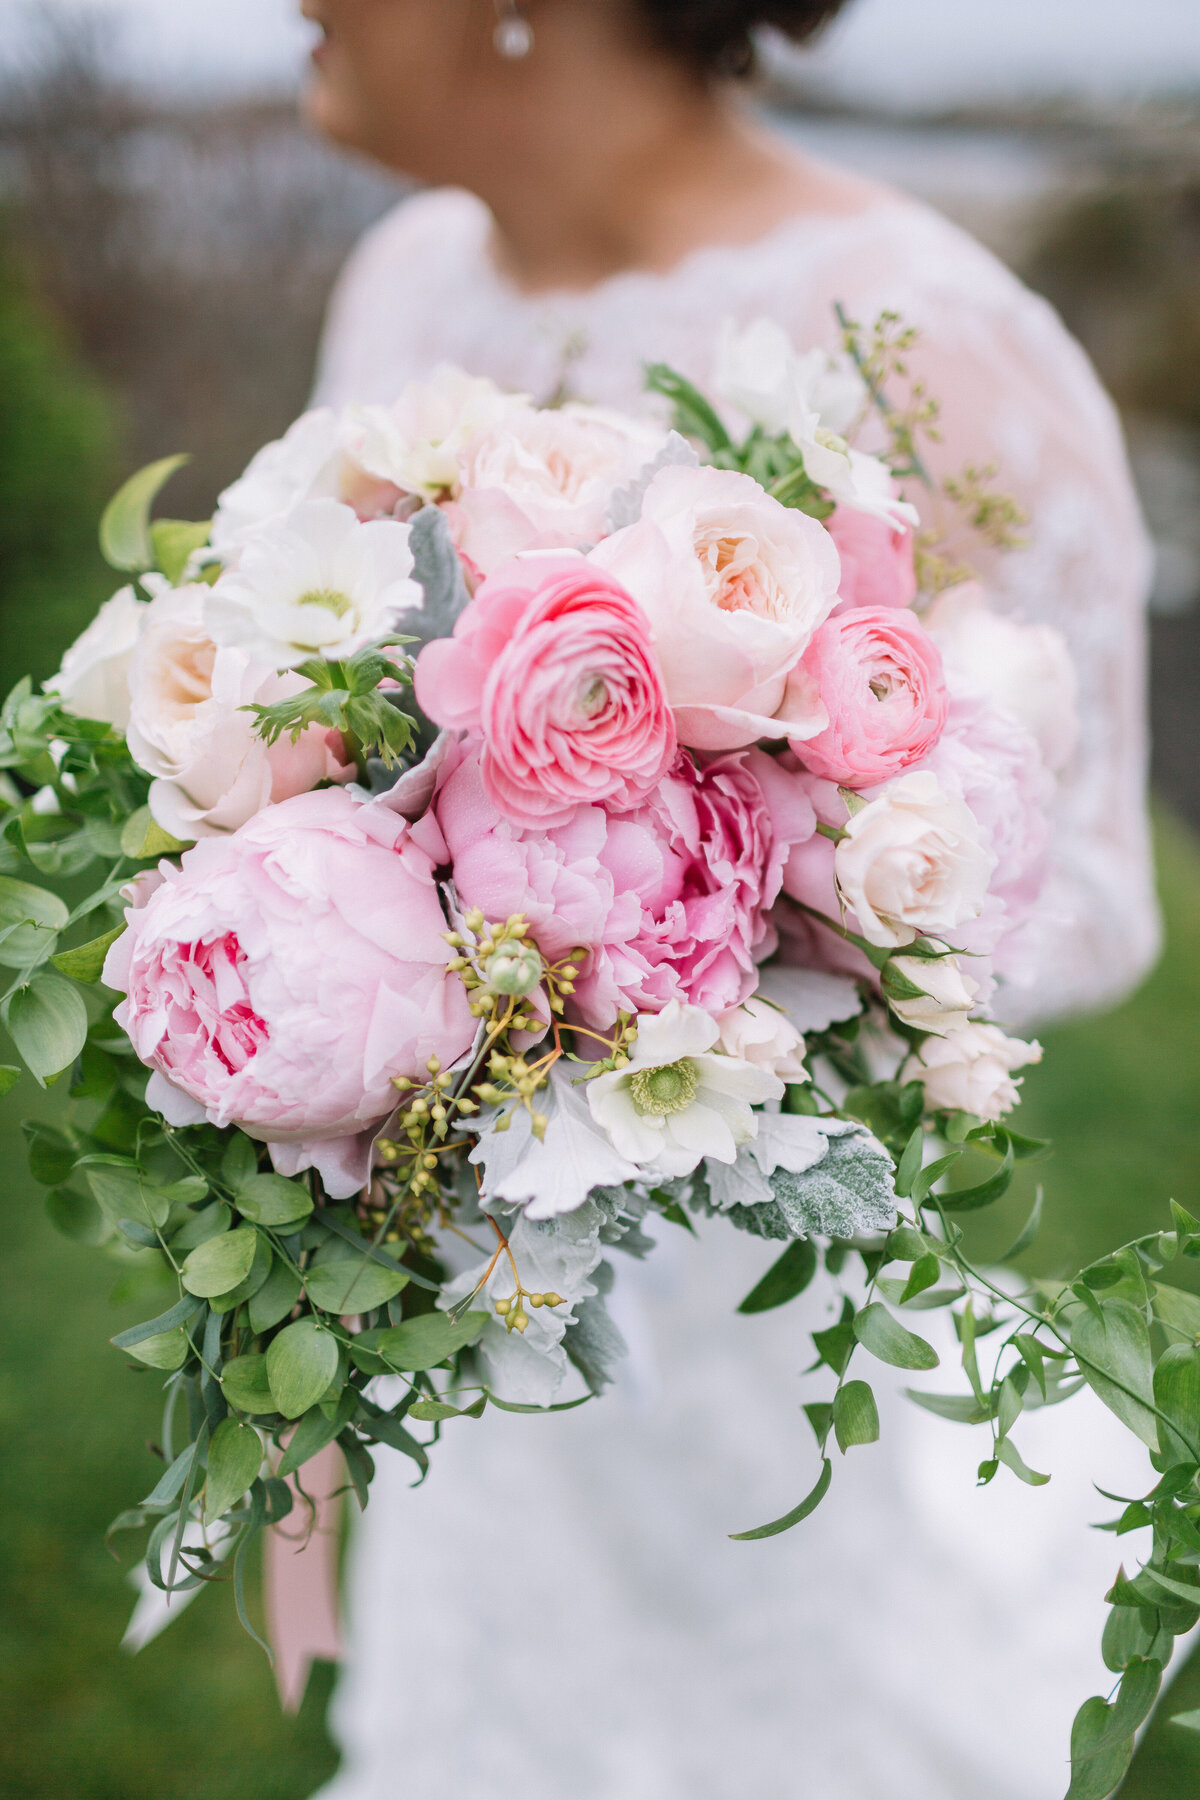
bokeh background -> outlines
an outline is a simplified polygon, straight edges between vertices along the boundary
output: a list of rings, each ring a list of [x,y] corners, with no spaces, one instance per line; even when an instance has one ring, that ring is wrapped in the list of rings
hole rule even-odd
[[[1010,0],[992,7],[955,0],[862,0],[816,53],[773,57],[761,101],[804,147],[913,190],[974,230],[1060,308],[1118,397],[1159,559],[1151,623],[1158,853],[1169,950],[1161,968],[1118,1013],[1046,1032],[1046,1063],[1027,1080],[1024,1129],[1053,1139],[1047,1227],[1030,1263],[1053,1273],[1153,1227],[1171,1195],[1200,1211],[1200,791],[1195,720],[1200,678],[1200,6],[1186,0]],[[294,117],[307,34],[286,0],[128,0],[116,6],[0,3],[0,671],[4,691],[28,668],[43,677],[113,584],[95,552],[95,522],[106,495],[137,465],[183,447],[194,457],[170,493],[173,512],[204,517],[222,485],[304,406],[324,302],[339,263],[360,231],[399,197],[398,184],[313,142]],[[125,1573],[102,1547],[105,1525],[153,1481],[154,1375],[132,1373],[104,1341],[135,1315],[120,1268],[53,1233],[29,1184],[11,1103],[0,1134],[0,1428],[0,1800],[302,1800],[336,1765],[322,1722],[332,1672],[318,1669],[298,1720],[280,1717],[266,1661],[237,1628],[228,1591],[210,1593],[136,1660],[117,1649],[132,1598]],[[1127,1800],[1186,1800],[1200,1794],[1200,1739],[1166,1723],[1166,1713],[1200,1705],[1200,1652],[1183,1666],[1122,1791]],[[998,1249],[1030,1198],[1026,1188],[979,1230]],[[51,1116],[57,1102],[26,1085],[26,1111]]]

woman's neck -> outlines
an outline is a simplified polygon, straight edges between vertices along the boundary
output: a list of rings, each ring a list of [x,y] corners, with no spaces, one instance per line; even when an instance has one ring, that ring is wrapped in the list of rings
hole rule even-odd
[[[850,214],[864,210],[880,193],[871,185],[793,155],[745,117],[740,107],[723,93],[683,86],[675,93],[658,92],[643,107],[627,101],[598,120],[594,101],[548,107],[525,122],[523,129],[469,185],[489,207],[495,223],[492,251],[498,268],[523,292],[588,288],[626,270],[666,271],[702,245],[755,242],[787,219],[801,214]]]

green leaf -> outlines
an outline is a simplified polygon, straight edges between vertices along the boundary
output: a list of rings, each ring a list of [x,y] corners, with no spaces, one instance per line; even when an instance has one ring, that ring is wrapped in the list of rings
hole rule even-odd
[[[265,1355],[252,1353],[240,1356],[225,1363],[220,1376],[221,1387],[228,1403],[239,1410],[256,1416],[274,1413],[277,1409],[267,1376]]]
[[[260,1146],[238,1130],[231,1138],[224,1151],[221,1163],[221,1174],[226,1183],[236,1191],[245,1185],[258,1173]]]
[[[304,1282],[308,1298],[314,1307],[332,1314],[367,1313],[386,1303],[407,1285],[407,1276],[360,1257],[351,1255],[316,1265],[306,1271]]]
[[[961,1155],[961,1150],[955,1150],[924,1166],[913,1180],[912,1196],[920,1206],[925,1203],[937,1181],[958,1161]]]
[[[754,1541],[772,1537],[790,1529],[812,1514],[820,1504],[828,1490],[832,1479],[832,1464],[826,1457],[816,1484],[802,1502],[791,1512],[768,1524],[749,1531],[730,1535],[733,1541]]]
[[[881,1361],[900,1368],[925,1370],[937,1367],[940,1359],[928,1343],[899,1324],[881,1303],[874,1302],[855,1315],[853,1322],[854,1335],[866,1350]]]
[[[154,1335],[163,1333],[187,1324],[201,1307],[202,1301],[185,1296],[163,1314],[121,1332],[110,1340],[116,1348],[131,1348]]]
[[[22,1070],[18,1067],[0,1064],[0,1098],[9,1093],[21,1078]]]
[[[1148,1565],[1142,1571],[1142,1578],[1149,1580],[1192,1607],[1200,1606],[1200,1587],[1192,1583],[1185,1583]]]
[[[56,934],[69,923],[69,909],[58,896],[38,886],[6,876],[0,876],[0,943],[0,964],[11,968],[24,969],[42,960],[52,947]]]
[[[489,1314],[477,1310],[457,1319],[441,1311],[420,1315],[397,1326],[363,1334],[351,1343],[351,1354],[358,1363],[356,1348],[373,1353],[392,1369],[408,1372],[418,1372],[439,1366],[459,1351],[476,1341],[490,1318]]]
[[[204,1496],[204,1518],[210,1524],[220,1518],[241,1499],[258,1475],[263,1455],[262,1441],[254,1428],[232,1417],[226,1417],[214,1430],[208,1451],[207,1474]]]
[[[839,1378],[844,1373],[854,1349],[856,1340],[853,1326],[849,1317],[845,1317],[836,1325],[812,1334],[812,1339],[820,1360],[827,1364]]]
[[[108,950],[127,928],[123,922],[101,936],[73,949],[58,953],[50,958],[52,965],[66,976],[81,983],[94,984],[100,980]]]
[[[106,508],[101,520],[99,535],[101,552],[111,566],[123,571],[141,572],[153,566],[154,554],[149,525],[150,508],[158,494],[173,474],[190,459],[185,455],[174,455],[156,461],[139,470],[125,482]]]
[[[272,1227],[295,1225],[307,1218],[313,1209],[313,1201],[308,1189],[299,1183],[274,1174],[253,1174],[235,1185],[234,1202],[239,1212],[256,1224]]]
[[[1051,1477],[1031,1470],[1022,1459],[1009,1438],[1002,1437],[996,1447],[996,1455],[1009,1469],[1028,1485],[1039,1486],[1047,1484]]]
[[[1039,1233],[1042,1221],[1044,1208],[1044,1198],[1043,1189],[1039,1186],[1036,1192],[1035,1201],[1029,1217],[1025,1226],[1014,1243],[1003,1255],[996,1259],[999,1264],[1004,1265],[1014,1262],[1033,1246]]]
[[[1156,1405],[1178,1430],[1173,1430],[1159,1422],[1160,1451],[1169,1466],[1181,1463],[1196,1464],[1200,1437],[1200,1350],[1188,1344],[1173,1344],[1164,1351],[1154,1370],[1153,1388]]]
[[[170,1199],[164,1190],[154,1187],[135,1163],[128,1159],[96,1156],[83,1159],[79,1165],[96,1200],[109,1223],[115,1226],[126,1219],[155,1230],[166,1224],[170,1208]]]
[[[248,1314],[251,1330],[256,1334],[262,1334],[284,1319],[297,1302],[301,1291],[301,1278],[286,1264],[277,1258],[267,1280],[249,1300]]]
[[[129,817],[121,832],[120,847],[124,855],[136,861],[172,855],[186,849],[188,845],[164,830],[154,819],[148,806],[143,806]]]
[[[172,519],[157,519],[150,524],[149,531],[154,564],[174,587],[180,584],[188,562],[193,553],[209,544],[212,520],[195,522]]]
[[[34,1180],[45,1186],[57,1186],[70,1176],[80,1156],[78,1147],[58,1129],[38,1120],[24,1120],[21,1125],[25,1136],[30,1174]]]
[[[235,1307],[253,1297],[266,1283],[269,1278],[274,1260],[274,1253],[269,1239],[262,1232],[256,1233],[257,1241],[251,1266],[245,1277],[232,1288],[210,1298],[210,1305],[214,1313],[223,1314],[233,1311]]]
[[[802,1408],[813,1430],[819,1446],[823,1449],[833,1422],[833,1405],[828,1402],[811,1402],[805,1404]]]
[[[792,1242],[737,1308],[740,1314],[753,1314],[773,1309],[794,1299],[809,1286],[817,1271],[818,1261],[816,1249],[811,1239],[805,1238]]]
[[[266,1355],[267,1376],[277,1410],[288,1418],[297,1418],[322,1398],[337,1374],[339,1358],[338,1339],[315,1319],[305,1318],[288,1325],[272,1340]]]
[[[165,1371],[174,1371],[181,1367],[189,1355],[189,1345],[186,1331],[180,1326],[172,1330],[147,1337],[128,1347],[127,1353],[147,1365]]]
[[[259,1234],[253,1227],[243,1227],[208,1239],[189,1253],[182,1267],[182,1282],[189,1292],[207,1298],[226,1294],[249,1276],[259,1243]]]
[[[433,1422],[440,1423],[452,1418],[464,1417],[476,1419],[481,1416],[487,1405],[488,1396],[484,1392],[471,1406],[459,1409],[437,1400],[422,1399],[413,1403],[408,1412],[408,1417],[423,1422]]]
[[[67,1188],[56,1188],[45,1196],[46,1213],[56,1231],[71,1240],[96,1247],[102,1244],[110,1237],[112,1229],[92,1197]]]
[[[294,1473],[336,1438],[349,1421],[358,1403],[358,1394],[352,1387],[344,1391],[337,1405],[321,1404],[310,1408],[300,1419],[288,1439],[278,1470],[279,1477],[286,1477]]]
[[[925,1141],[924,1126],[919,1124],[912,1133],[898,1165],[895,1184],[897,1194],[903,1197],[909,1197],[912,1192],[912,1185],[921,1167]]]
[[[833,1401],[833,1424],[839,1448],[845,1453],[852,1446],[877,1442],[880,1434],[878,1413],[873,1393],[869,1385],[861,1381],[852,1381],[840,1387]]]
[[[699,438],[711,451],[728,450],[733,447],[728,431],[706,398],[686,379],[665,363],[652,363],[645,366],[645,386],[647,391],[660,394],[672,403],[674,427],[685,436]]]
[[[986,1422],[992,1417],[991,1407],[972,1396],[942,1395],[910,1389],[905,1390],[908,1398],[926,1410],[948,1421],[974,1425]]]
[[[934,1253],[930,1252],[922,1256],[914,1265],[900,1295],[900,1305],[906,1304],[928,1289],[936,1285],[940,1275],[940,1260]]]
[[[1085,1306],[1063,1308],[1069,1340],[1083,1376],[1104,1403],[1152,1450],[1158,1449],[1158,1426],[1153,1410],[1153,1376],[1148,1326],[1140,1310],[1124,1299],[1097,1302],[1098,1318]]]
[[[3,1007],[3,1018],[15,1045],[30,1071],[41,1085],[71,1066],[79,1054],[87,1037],[88,1023],[86,1007],[76,987],[59,974],[44,971],[34,975],[29,985],[14,992]]]
[[[1200,1341],[1200,1297],[1181,1289],[1166,1285],[1158,1285],[1153,1296],[1153,1308],[1157,1317],[1176,1331],[1191,1339]]]
[[[950,1213],[978,1210],[991,1205],[1006,1192],[1011,1184],[1015,1168],[1015,1153],[1012,1145],[1008,1143],[1000,1170],[977,1185],[940,1196],[938,1202],[943,1211]]]

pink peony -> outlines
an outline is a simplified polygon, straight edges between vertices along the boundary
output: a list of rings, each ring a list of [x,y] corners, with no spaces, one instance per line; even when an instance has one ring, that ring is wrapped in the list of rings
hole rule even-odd
[[[476,748],[455,745],[441,763],[435,813],[449,849],[456,889],[464,906],[479,906],[490,919],[524,912],[540,950],[552,961],[578,946],[591,951],[577,982],[575,1002],[584,1021],[602,1029],[611,1026],[619,1010],[658,1012],[675,998],[719,1014],[747,999],[757,984],[756,963],[776,947],[767,912],[778,894],[790,846],[812,834],[816,819],[799,783],[761,751],[728,756],[700,770],[683,755],[640,807],[625,813],[603,806],[578,806],[563,826],[526,832],[501,818],[486,789]]]
[[[174,1124],[234,1124],[270,1146],[275,1167],[287,1175],[315,1166],[333,1197],[347,1197],[365,1183],[374,1136],[395,1105],[392,1075],[418,1076],[432,1054],[449,1066],[469,1048],[475,1032],[464,989],[446,970],[445,924],[433,877],[446,852],[430,820],[414,827],[380,804],[363,804],[339,789],[327,789],[273,805],[229,837],[206,839],[184,855],[181,868],[161,864],[162,883],[126,915],[129,928],[108,952],[103,979],[126,996],[114,1014],[153,1075],[148,1098]]]
[[[906,610],[873,607],[840,613],[817,631],[802,664],[815,681],[830,722],[824,731],[793,747],[809,769],[821,777],[858,790],[888,779],[927,755],[939,738],[946,720],[947,698],[939,650],[914,614]]]
[[[888,519],[842,504],[825,523],[841,557],[841,573],[839,611],[869,607],[901,608],[910,606],[918,591],[914,559],[915,538],[911,527],[895,527]]]
[[[452,637],[427,644],[417,661],[415,695],[426,714],[441,725],[482,734],[481,773],[489,796],[507,818],[526,826],[565,824],[575,804],[590,800],[624,808],[639,802],[658,781],[676,754],[675,732],[645,614],[618,583],[577,556],[550,554],[515,561],[484,583],[457,623]]]

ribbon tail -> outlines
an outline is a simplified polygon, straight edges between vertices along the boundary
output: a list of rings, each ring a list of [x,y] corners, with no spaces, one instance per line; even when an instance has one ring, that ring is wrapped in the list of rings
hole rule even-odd
[[[342,1457],[335,1443],[329,1445],[303,1467],[304,1490],[316,1507],[316,1519],[311,1532],[307,1531],[308,1507],[296,1492],[295,1478],[289,1478],[297,1503],[283,1525],[267,1528],[264,1550],[264,1602],[268,1637],[274,1654],[276,1681],[283,1710],[296,1713],[303,1699],[313,1659],[337,1661],[343,1650],[338,1608],[338,1522],[341,1504],[337,1492],[344,1480]]]

